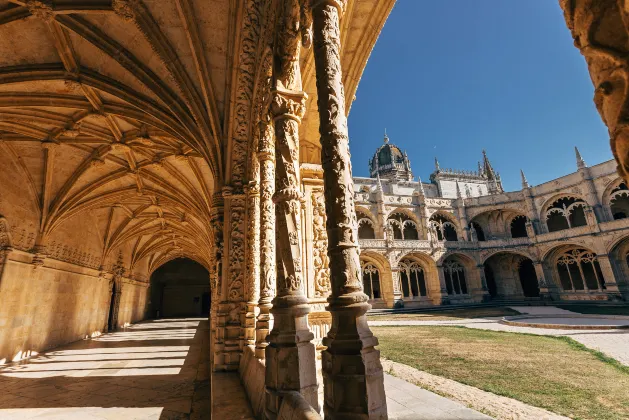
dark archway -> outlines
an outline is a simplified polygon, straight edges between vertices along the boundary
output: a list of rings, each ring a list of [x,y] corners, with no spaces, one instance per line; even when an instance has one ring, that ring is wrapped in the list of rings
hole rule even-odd
[[[484,266],[484,270],[486,282],[488,290],[489,293],[492,299],[496,297],[498,293],[497,288],[496,282],[493,270],[489,264],[485,264]]]
[[[531,259],[525,258],[520,263],[518,268],[518,272],[524,296],[527,297],[539,297],[539,287],[535,270],[533,263]]]
[[[175,317],[188,316],[208,316],[210,309],[210,284],[208,271],[201,264],[186,258],[178,258],[166,263],[157,269],[151,276],[151,287],[147,318]]]
[[[513,238],[523,238],[528,236],[526,225],[527,223],[527,218],[522,215],[514,217],[510,224],[511,236]]]

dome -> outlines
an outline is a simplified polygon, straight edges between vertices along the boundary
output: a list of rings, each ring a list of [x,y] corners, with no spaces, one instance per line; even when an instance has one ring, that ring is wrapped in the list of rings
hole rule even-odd
[[[371,177],[392,178],[403,180],[412,180],[413,176],[410,167],[410,162],[405,152],[395,145],[389,142],[389,137],[385,134],[384,140],[384,144],[377,149],[372,159],[370,159],[369,166]]]

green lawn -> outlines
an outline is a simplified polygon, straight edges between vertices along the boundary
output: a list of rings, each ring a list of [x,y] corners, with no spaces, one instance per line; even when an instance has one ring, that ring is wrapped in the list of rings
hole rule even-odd
[[[405,327],[371,327],[380,342],[379,348],[384,357],[436,375],[455,380],[497,394],[509,397],[570,417],[582,419],[629,419],[629,368],[612,361],[601,354],[589,350],[571,339],[471,329],[461,327],[435,326],[409,326]]]
[[[490,307],[486,308],[468,308],[439,311],[434,311],[423,313],[397,314],[375,315],[369,315],[369,320],[377,321],[378,320],[417,320],[424,321],[447,320],[454,320],[491,317],[497,317],[519,315],[519,312],[506,307]]]
[[[612,315],[629,315],[629,306],[618,306],[614,307],[581,305],[557,305],[557,307],[563,309],[583,314],[589,314]]]

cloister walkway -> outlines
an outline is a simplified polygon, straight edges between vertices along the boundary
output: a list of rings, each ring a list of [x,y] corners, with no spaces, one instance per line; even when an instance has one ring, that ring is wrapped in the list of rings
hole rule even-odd
[[[210,404],[209,353],[209,322],[205,319],[187,318],[149,321],[133,325],[123,331],[107,334],[54,349],[25,361],[0,368],[0,418],[4,420],[41,418],[70,420],[113,419],[139,420],[168,419],[209,419]],[[246,398],[239,410],[249,410]]]

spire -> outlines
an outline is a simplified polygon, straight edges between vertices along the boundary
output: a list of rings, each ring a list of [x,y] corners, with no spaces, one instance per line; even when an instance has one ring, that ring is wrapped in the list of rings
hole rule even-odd
[[[530,188],[530,186],[522,169],[520,171],[521,175],[522,187],[523,189],[528,188]]]
[[[577,168],[579,169],[587,167],[587,165],[585,161],[583,159],[577,147],[575,145],[575,151],[577,164]]]
[[[488,179],[493,180],[497,177],[496,176],[492,166],[487,156],[485,149],[482,150],[483,158],[483,168],[484,172],[487,176]]]
[[[389,141],[389,136],[388,138],[386,131],[386,127],[384,130],[384,142],[386,145]]]
[[[439,162],[437,159],[437,157],[435,157],[435,168],[438,173],[440,171],[440,167]]]
[[[462,198],[462,195],[459,182],[457,179],[456,184],[456,190],[457,198],[460,199]]]
[[[380,178],[379,173],[377,173],[377,192],[383,192],[383,190]]]

